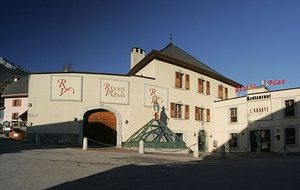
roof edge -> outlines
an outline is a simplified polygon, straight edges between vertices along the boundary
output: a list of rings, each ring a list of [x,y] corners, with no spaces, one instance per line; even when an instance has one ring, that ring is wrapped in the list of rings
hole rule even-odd
[[[28,97],[28,93],[24,93],[20,94],[15,94],[1,95],[1,98],[5,98],[18,97]]]
[[[224,76],[225,77],[221,77],[214,74],[209,71],[201,69],[201,68],[194,67],[187,63],[174,58],[163,54],[160,51],[152,50],[148,55],[134,66],[127,74],[127,75],[131,76],[136,74],[136,73],[142,69],[149,63],[153,60],[156,59],[167,62],[167,63],[182,67],[183,68],[185,68],[189,70],[197,72],[197,73],[205,75],[220,81],[233,86],[235,87],[239,87],[243,86],[243,85],[228,78]],[[168,47],[170,44],[167,46]]]

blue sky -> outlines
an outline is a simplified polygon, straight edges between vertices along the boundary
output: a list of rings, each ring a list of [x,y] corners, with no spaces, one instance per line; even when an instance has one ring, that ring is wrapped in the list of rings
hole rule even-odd
[[[206,64],[228,77],[243,84],[258,83],[262,80],[279,79],[286,79],[285,88],[300,86],[298,78],[300,46],[300,0],[196,0],[192,1],[184,0],[151,0],[147,1],[125,0],[0,0],[0,56],[26,68],[32,72],[42,72],[61,71],[64,64],[68,62],[72,63],[73,70],[78,71],[113,73],[124,74],[128,72],[130,63],[130,51],[132,47],[141,47],[148,53],[153,49],[159,50],[165,47],[169,42],[169,33],[173,34],[173,43]]]

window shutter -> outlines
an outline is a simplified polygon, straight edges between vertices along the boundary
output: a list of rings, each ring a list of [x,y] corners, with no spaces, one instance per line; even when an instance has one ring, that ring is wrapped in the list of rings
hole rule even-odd
[[[198,91],[199,93],[203,93],[203,80],[202,79],[198,79]]]
[[[12,119],[14,120],[18,117],[18,113],[12,113]]]
[[[223,99],[223,87],[224,86],[220,85],[218,87],[218,98],[219,98]]]
[[[186,81],[185,82],[185,89],[189,90],[190,88],[190,79],[188,74],[186,74],[185,77]]]
[[[210,122],[210,109],[206,109],[206,121],[209,122]]]
[[[228,88],[225,87],[225,99],[228,99]]]
[[[189,105],[185,105],[185,119],[189,119]]]
[[[206,89],[206,94],[209,95],[210,95],[210,82],[208,81],[206,81],[207,88]]]
[[[175,104],[173,103],[171,103],[171,114],[170,112],[171,118],[173,118],[175,117]]]
[[[180,76],[181,78],[180,74],[181,75],[179,72],[175,72],[175,86],[179,88],[181,87],[180,84]]]
[[[198,107],[195,107],[195,120],[198,121],[200,120],[199,109]]]

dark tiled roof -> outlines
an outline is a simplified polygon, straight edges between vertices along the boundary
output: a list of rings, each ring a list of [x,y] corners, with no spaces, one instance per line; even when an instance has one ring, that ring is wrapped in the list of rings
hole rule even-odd
[[[169,56],[176,59],[184,62],[196,66],[194,67],[198,67],[204,70],[208,71],[217,75],[224,76],[211,68],[205,64],[201,62],[189,54],[187,53],[183,50],[177,47],[172,44],[169,44],[168,46],[160,51],[160,53],[164,55]]]
[[[191,70],[196,72],[216,79],[230,85],[237,87],[242,85],[226,77],[221,74],[195,58],[183,50],[170,43],[166,47],[159,51],[154,50],[151,52],[143,59],[129,71],[128,75],[133,75],[143,68],[145,66],[151,61],[154,59],[162,60],[163,61]]]
[[[2,97],[15,96],[21,96],[28,95],[28,76],[22,76],[19,80],[8,85],[4,90],[2,94]]]

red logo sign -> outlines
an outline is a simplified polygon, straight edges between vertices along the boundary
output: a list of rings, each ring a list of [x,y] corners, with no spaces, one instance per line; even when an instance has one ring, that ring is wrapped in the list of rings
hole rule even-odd
[[[262,83],[262,85],[268,86],[281,85],[285,84],[285,80],[264,80],[260,83]],[[245,86],[239,87],[241,88],[236,88],[236,92],[246,91],[251,89],[255,89],[256,88],[256,84],[252,83],[254,84],[249,84]]]
[[[61,96],[65,94],[65,93],[69,93],[74,94],[75,92],[75,90],[71,87],[66,87],[67,80],[65,79],[60,79],[57,81],[59,84],[59,86],[61,90],[59,96]]]
[[[121,87],[113,86],[109,83],[106,83],[104,84],[105,96],[107,96],[121,98],[125,98],[125,91],[126,91],[124,87]]]

